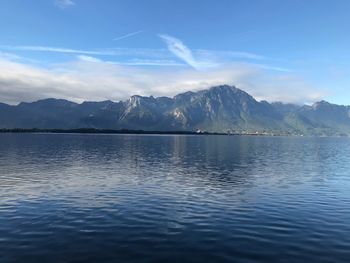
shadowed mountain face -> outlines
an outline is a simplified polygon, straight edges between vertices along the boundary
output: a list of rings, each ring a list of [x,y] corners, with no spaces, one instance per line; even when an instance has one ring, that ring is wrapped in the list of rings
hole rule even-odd
[[[144,97],[135,95],[122,102],[103,101],[99,102],[86,102],[79,104],[65,100],[51,99],[42,100],[31,103],[21,103],[16,106],[12,106],[0,103],[0,128],[16,128],[63,129],[86,128],[109,129],[134,129],[166,131],[183,130],[199,130],[222,132],[230,131],[239,132],[267,132],[312,135],[350,135],[350,107],[335,105],[324,101],[318,102],[311,106],[300,106],[291,104],[259,102],[247,93],[232,86],[223,85],[196,92],[188,92],[177,95],[173,98],[163,97]]]

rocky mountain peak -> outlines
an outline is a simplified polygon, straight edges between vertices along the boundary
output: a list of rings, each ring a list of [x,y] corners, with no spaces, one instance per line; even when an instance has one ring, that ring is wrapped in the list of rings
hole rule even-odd
[[[318,102],[311,106],[303,106],[279,103],[270,103],[266,101],[259,102],[246,92],[230,85],[221,85],[195,92],[190,91],[176,95],[172,98],[134,95],[127,100],[119,102],[106,101],[102,102],[86,102],[79,104],[65,100],[53,99],[48,99],[30,103],[21,103],[15,107],[4,104],[0,104],[0,128],[40,128],[44,129],[57,128],[63,129],[82,128],[140,129],[145,130],[193,130],[224,132],[231,131],[244,133],[257,132],[323,135],[337,135],[350,134],[350,107],[341,106],[322,101]]]

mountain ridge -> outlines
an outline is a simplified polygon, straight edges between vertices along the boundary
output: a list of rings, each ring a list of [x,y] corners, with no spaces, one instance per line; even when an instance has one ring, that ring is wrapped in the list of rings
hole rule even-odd
[[[0,103],[0,128],[6,129],[21,128],[30,129],[34,128],[43,129],[72,129],[83,128],[106,129],[124,129],[170,131],[196,131],[246,133],[267,133],[309,135],[337,135],[350,136],[350,107],[331,103],[324,101],[317,102],[310,106],[304,105],[286,104],[279,102],[258,101],[248,93],[233,86],[221,85],[194,92],[190,91],[178,94],[173,97],[159,97],[134,95],[124,101],[113,102],[109,100],[97,102],[91,101],[85,101],[81,103],[72,102],[68,100],[51,98],[39,100],[34,102],[22,102],[17,105],[11,105]]]

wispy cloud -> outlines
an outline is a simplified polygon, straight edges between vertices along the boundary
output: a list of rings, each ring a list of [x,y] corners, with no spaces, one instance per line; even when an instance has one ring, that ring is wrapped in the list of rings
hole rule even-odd
[[[172,60],[156,60],[138,59],[133,59],[129,60],[121,62],[112,62],[112,63],[120,65],[139,66],[147,66],[166,67],[181,67],[186,66],[186,64],[177,62]]]
[[[191,50],[180,40],[174,37],[167,35],[162,34],[158,36],[167,44],[168,50],[174,54],[177,57],[182,60],[195,69],[199,69],[203,67],[202,66],[200,62],[195,59],[193,55]]]
[[[96,55],[105,56],[130,56],[153,57],[169,57],[165,49],[158,49],[136,48],[108,48],[89,50],[80,49],[76,49],[61,47],[40,46],[22,45],[17,46],[15,45],[1,45],[0,49],[10,51],[22,51],[45,52],[59,53],[74,54]]]
[[[21,57],[15,54],[4,52],[0,51],[0,59],[16,60],[20,60],[21,58]]]
[[[75,4],[75,2],[71,0],[54,0],[54,4],[58,7],[63,9],[74,6]]]
[[[105,63],[118,65],[135,66],[179,66],[177,67],[185,66],[185,64],[176,62],[177,61],[169,60],[157,60],[137,59],[131,59],[123,61],[119,61],[103,60],[100,59],[95,57],[84,55],[80,55],[76,57],[82,61],[88,62],[99,63]]]
[[[99,50],[86,50],[66,48],[59,47],[37,46],[0,46],[0,49],[14,51],[24,51],[43,52],[58,53],[71,54],[81,60],[90,61],[94,60],[96,62],[97,60],[121,65],[140,66],[183,66],[187,64],[181,63],[177,61],[168,58],[172,58],[167,53],[165,49],[154,49],[132,48],[134,49],[126,48],[115,48]],[[9,54],[11,53],[1,52],[0,50],[0,57],[5,57],[5,54]],[[96,56],[110,57],[110,59],[108,60],[95,57]],[[11,54],[12,57],[16,55]]]
[[[1,46],[2,49],[17,51],[28,51],[47,52],[62,53],[77,54],[98,55],[112,55],[115,54],[111,51],[102,51],[86,50],[82,50],[66,48],[57,47],[37,46]]]
[[[195,51],[198,56],[203,56],[219,59],[241,59],[258,60],[262,60],[267,59],[266,57],[261,55],[249,52],[237,51],[229,51],[223,50],[225,51],[219,50],[211,50],[199,49]]]
[[[167,35],[158,35],[167,45],[168,50],[174,55],[185,62],[196,70],[201,70],[221,66],[224,64],[231,63],[237,59],[252,60],[263,60],[267,58],[257,54],[246,52],[228,51],[210,50],[206,50],[202,49],[192,50],[188,47],[180,40],[174,37]],[[272,70],[275,69],[279,71],[283,71],[277,67],[268,67]]]
[[[0,46],[0,49],[8,51],[24,51],[41,52],[62,53],[76,55],[99,56],[107,56],[123,58],[123,62],[118,62],[130,65],[151,65],[166,66],[185,65],[170,59],[174,56],[193,68],[197,70],[209,69],[242,60],[246,62],[266,69],[280,71],[290,71],[287,69],[270,65],[266,65],[262,63],[258,64],[250,61],[255,60],[263,61],[265,57],[257,54],[246,52],[211,50],[198,49],[192,51],[179,40],[175,38],[165,35],[160,36],[167,44],[167,49],[128,48],[108,48],[91,50],[67,48],[63,47],[37,46],[26,45],[16,46]]]
[[[292,72],[292,70],[286,68],[274,66],[264,64],[254,63],[246,63],[252,66],[255,66],[263,69],[275,71],[284,72]]]
[[[82,55],[80,55],[76,57],[78,58],[78,59],[82,61],[91,62],[97,63],[102,62],[103,62],[103,61],[97,58],[90,56]]]
[[[130,33],[114,38],[113,41],[116,41],[128,38],[139,34],[143,32],[142,30],[138,31],[137,31]]]

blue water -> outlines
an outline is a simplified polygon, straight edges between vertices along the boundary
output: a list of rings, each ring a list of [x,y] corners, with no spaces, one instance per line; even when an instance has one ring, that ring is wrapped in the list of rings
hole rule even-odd
[[[350,138],[317,138],[218,136],[170,136],[47,134],[0,134],[0,262],[36,262],[257,262],[350,262]]]

